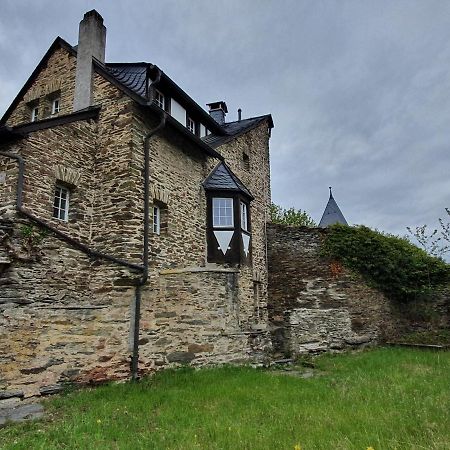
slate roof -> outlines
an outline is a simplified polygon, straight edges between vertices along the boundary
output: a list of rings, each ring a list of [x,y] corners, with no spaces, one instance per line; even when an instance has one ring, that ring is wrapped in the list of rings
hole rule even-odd
[[[228,191],[241,192],[252,199],[254,198],[250,192],[246,187],[225,163],[220,163],[211,173],[205,180],[203,183],[205,190],[224,190]]]
[[[336,202],[333,196],[331,190],[330,186],[330,197],[327,204],[319,224],[319,227],[324,228],[337,223],[341,224],[348,225],[346,220]]]
[[[227,122],[222,125],[223,130],[226,134],[211,134],[201,139],[213,148],[216,148],[257,126],[262,122],[267,119],[269,120],[269,126],[273,128],[273,123],[271,115],[265,115],[256,117],[244,119],[239,121],[231,122]]]
[[[140,96],[145,98],[147,94],[147,89],[146,85],[147,79],[147,63],[142,62],[133,64],[110,63],[106,64],[107,70],[120,82]]]

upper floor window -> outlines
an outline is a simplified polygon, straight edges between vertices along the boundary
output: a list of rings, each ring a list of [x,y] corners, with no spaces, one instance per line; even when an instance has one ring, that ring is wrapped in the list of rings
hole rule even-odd
[[[196,133],[195,126],[195,121],[193,120],[189,117],[187,117],[187,121],[186,125],[189,130],[190,131],[194,134]]]
[[[52,115],[57,114],[60,112],[60,98],[55,98],[52,102],[51,113]]]
[[[249,231],[248,222],[248,208],[247,204],[241,201],[240,205],[241,211],[241,229],[248,232]]]
[[[66,222],[68,221],[69,204],[70,192],[68,188],[57,184],[55,188],[54,200],[53,211],[53,217]]]
[[[227,198],[213,197],[213,227],[217,228],[226,227],[234,227],[233,208],[233,198]]]
[[[155,103],[162,109],[165,110],[166,105],[165,104],[165,97],[160,91],[156,90],[155,91],[155,95],[154,99]]]
[[[31,122],[37,121],[39,116],[39,108],[40,107],[36,106],[32,108],[31,113]]]

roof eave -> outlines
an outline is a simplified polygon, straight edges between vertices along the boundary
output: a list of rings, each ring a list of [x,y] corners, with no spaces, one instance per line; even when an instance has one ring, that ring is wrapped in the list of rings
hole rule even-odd
[[[192,141],[206,153],[209,155],[222,161],[224,160],[224,157],[218,152],[204,142],[197,136],[191,132],[184,126],[171,116],[166,113],[166,121],[178,131],[187,138]],[[163,110],[159,107],[152,103],[146,103],[144,106],[148,109],[160,115]]]

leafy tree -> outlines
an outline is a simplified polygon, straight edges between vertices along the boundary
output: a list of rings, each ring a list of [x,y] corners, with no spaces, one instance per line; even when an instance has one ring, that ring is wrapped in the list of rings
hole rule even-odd
[[[282,224],[294,226],[299,226],[316,227],[317,225],[313,219],[304,211],[293,208],[285,209],[273,203],[272,203],[270,207],[270,222],[277,224]]]

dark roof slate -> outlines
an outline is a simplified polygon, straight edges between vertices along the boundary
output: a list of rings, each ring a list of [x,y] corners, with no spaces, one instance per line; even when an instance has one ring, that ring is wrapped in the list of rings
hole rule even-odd
[[[271,115],[265,115],[256,117],[244,119],[239,121],[223,123],[222,127],[226,134],[224,135],[215,134],[211,134],[201,139],[209,145],[214,148],[216,148],[257,126],[265,120],[269,120],[269,126],[273,128],[273,123]]]
[[[253,197],[249,190],[246,187],[225,163],[220,163],[211,173],[206,179],[203,183],[205,190],[225,190],[230,191],[241,192],[252,199]]]
[[[330,197],[327,204],[318,227],[325,228],[331,225],[339,223],[339,224],[348,225],[348,224],[340,209],[335,200],[331,192],[331,187],[330,190]]]
[[[140,96],[145,98],[147,94],[147,88],[146,84],[147,80],[147,64],[145,63],[128,64],[114,63],[107,63],[106,66],[107,70],[120,82]]]

